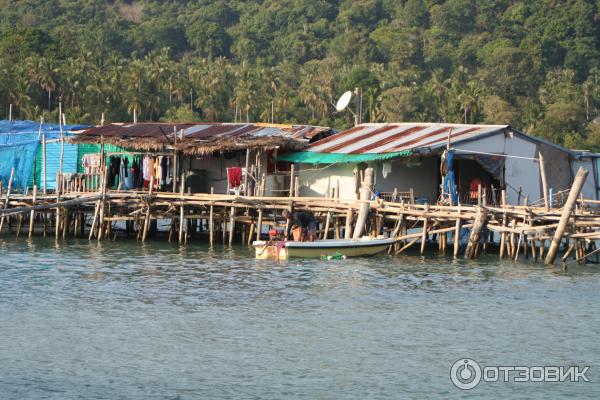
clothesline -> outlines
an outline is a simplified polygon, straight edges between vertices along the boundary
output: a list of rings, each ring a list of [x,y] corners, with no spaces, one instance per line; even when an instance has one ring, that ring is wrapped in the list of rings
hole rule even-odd
[[[477,151],[462,149],[453,148],[453,150],[461,152],[476,154],[494,156],[509,158],[523,159],[528,160],[539,162],[539,159],[537,158],[526,157],[520,156],[507,155],[505,154],[493,153]]]
[[[157,153],[139,152],[135,152],[122,151],[118,152],[106,152],[105,155],[108,156],[129,155],[137,155],[146,156],[157,157],[157,156],[170,157],[174,155],[171,153]]]

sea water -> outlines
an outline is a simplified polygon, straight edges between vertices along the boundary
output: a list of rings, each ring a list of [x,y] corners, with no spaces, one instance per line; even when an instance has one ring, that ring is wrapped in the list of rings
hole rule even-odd
[[[256,260],[246,246],[210,248],[193,242],[184,247],[157,240],[143,244],[134,240],[96,241],[25,240],[6,237],[0,240],[0,399],[369,399],[482,398],[600,398],[600,265],[547,266],[534,262],[502,262],[490,255],[471,262],[433,255],[423,258],[414,254],[326,261],[294,260],[283,262]],[[589,366],[586,382],[482,382],[472,390],[459,390],[450,379],[452,363],[467,357],[484,366]]]

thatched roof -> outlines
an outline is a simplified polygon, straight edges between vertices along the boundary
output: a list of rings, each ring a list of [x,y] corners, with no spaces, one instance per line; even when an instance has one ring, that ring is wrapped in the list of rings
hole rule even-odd
[[[157,151],[174,148],[180,150],[185,154],[192,155],[202,155],[211,153],[259,148],[283,148],[287,150],[301,150],[311,142],[333,133],[332,128],[324,127],[299,125],[208,123],[167,124],[163,123],[115,124],[90,128],[78,134],[71,139],[71,143],[100,143],[111,144],[137,150]]]

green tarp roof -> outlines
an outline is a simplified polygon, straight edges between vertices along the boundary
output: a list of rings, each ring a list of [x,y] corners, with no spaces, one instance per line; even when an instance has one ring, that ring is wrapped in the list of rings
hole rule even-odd
[[[353,154],[331,153],[324,153],[305,151],[285,154],[277,158],[278,161],[284,161],[296,163],[319,164],[348,163],[353,163],[373,161],[386,160],[404,156],[410,156],[413,152],[409,150],[404,150],[404,151],[388,153],[371,153]]]

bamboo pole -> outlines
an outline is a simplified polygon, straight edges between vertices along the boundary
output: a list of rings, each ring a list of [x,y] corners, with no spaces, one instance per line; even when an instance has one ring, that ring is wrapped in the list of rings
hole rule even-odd
[[[60,135],[61,147],[59,159],[59,173],[61,177],[61,182],[62,180],[63,171],[64,149],[64,134],[62,116],[62,107],[60,101],[59,104],[59,123]],[[57,184],[58,186],[58,181]]]
[[[11,168],[11,170],[8,184],[4,202],[3,206],[3,210],[7,209],[9,203],[14,176],[14,168]],[[0,234],[2,231],[5,219],[4,212],[0,218]]]
[[[428,225],[428,218],[427,214],[429,210],[428,207],[427,207],[424,213],[423,218],[423,228],[421,238],[421,243],[420,252],[422,256],[423,254],[424,256],[427,239],[428,233],[427,235]]]
[[[260,240],[261,236],[262,225],[263,215],[263,209],[261,208],[259,208],[258,213],[258,217],[256,233],[256,239],[257,241]]]
[[[148,201],[147,206],[146,216],[145,214],[142,236],[142,242],[145,242],[150,228],[151,216],[151,201],[152,201],[149,197]],[[153,196],[153,190],[155,178],[153,174],[150,179],[149,187],[148,192],[149,196]],[[175,176],[174,175],[174,180],[176,180]]]
[[[331,212],[328,211],[326,217],[326,219],[324,231],[322,237],[323,241],[324,240],[328,238],[328,236],[331,220]]]
[[[47,149],[46,134],[44,131],[42,134],[42,168],[43,190],[43,194],[46,195],[47,193]]]
[[[209,216],[209,243],[211,247],[213,246],[214,242],[214,207],[211,203],[210,207]],[[214,187],[211,187],[211,195],[214,194]]]
[[[248,246],[252,246],[251,245],[254,239],[255,225],[254,223],[250,223],[250,227],[248,235]]]
[[[456,219],[454,235],[454,243],[453,254],[454,258],[457,258],[459,254],[460,246],[460,241],[461,223],[462,221],[459,215]],[[457,207],[458,209],[458,214],[460,215],[461,207],[460,203]]]
[[[249,195],[248,184],[248,180],[250,157],[250,148],[246,148],[245,168],[245,172],[243,178],[244,191],[244,195],[247,196]]]
[[[230,219],[229,224],[230,226],[228,243],[230,247],[233,243],[233,239],[235,227],[235,215],[236,209],[235,207],[231,207],[230,212]]]
[[[578,197],[582,189],[589,172],[581,167],[580,167],[576,175],[568,197],[563,209],[559,224],[556,230],[545,259],[545,263],[551,265],[554,263],[563,235]]]
[[[28,236],[30,240],[33,237],[34,229],[35,211],[32,209],[30,212],[29,227],[29,231]],[[32,206],[35,206],[37,194],[37,185],[34,185],[33,192]]]
[[[57,240],[59,239],[61,223],[61,208],[57,206],[56,210],[55,231],[55,239]],[[60,178],[60,172],[57,172],[56,177],[56,183],[55,187],[56,197],[56,202],[57,204],[60,200],[60,196],[61,190],[59,182]]]
[[[180,208],[179,229],[179,242],[180,246],[183,242],[184,236],[184,229],[185,219],[184,215],[185,213],[183,197],[185,190],[184,174],[182,174],[181,177],[180,189],[181,203]],[[187,232],[186,235],[187,237]]]
[[[108,180],[108,166],[104,166],[103,170],[103,174],[102,178],[100,191],[101,193],[101,201],[99,214],[98,231],[97,237],[98,241],[102,240],[104,232],[105,217],[106,209],[106,195]]]
[[[538,153],[539,161],[539,166],[542,183],[543,197],[546,210],[548,210],[550,206],[549,201],[548,194],[548,190],[547,177],[545,167],[544,158],[541,152]]]
[[[289,197],[294,197],[295,179],[295,165],[293,162],[290,167],[290,180]]]

